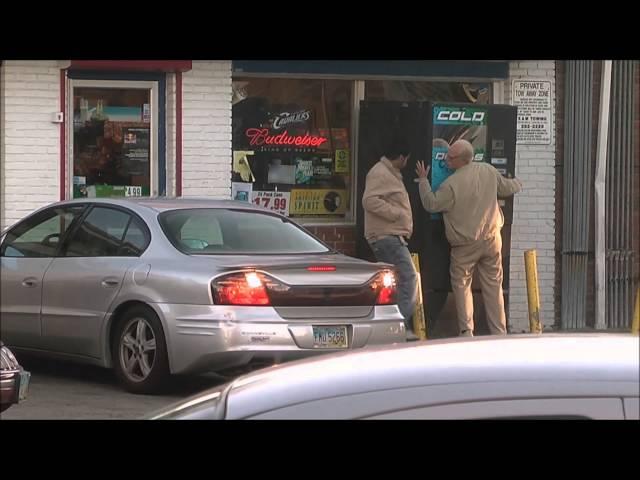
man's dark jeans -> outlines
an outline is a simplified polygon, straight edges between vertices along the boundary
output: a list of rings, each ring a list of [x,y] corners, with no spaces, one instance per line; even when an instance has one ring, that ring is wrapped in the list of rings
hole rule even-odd
[[[407,329],[413,331],[412,319],[415,308],[417,293],[417,275],[411,257],[409,250],[399,236],[386,236],[369,242],[374,253],[378,261],[393,264],[396,270],[398,294],[398,306],[401,314],[404,316]]]

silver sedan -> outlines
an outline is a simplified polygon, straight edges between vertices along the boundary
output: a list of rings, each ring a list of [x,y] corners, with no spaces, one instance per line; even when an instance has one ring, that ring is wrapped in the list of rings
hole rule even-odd
[[[151,415],[151,419],[632,419],[640,420],[640,338],[627,334],[606,334],[549,334],[445,339],[401,345],[376,347],[295,362],[258,371],[202,393]]]
[[[244,202],[219,200],[171,199],[82,199],[54,204],[32,214],[1,234],[1,336],[14,349],[67,358],[113,368],[125,388],[136,393],[151,393],[161,388],[169,374],[225,369],[255,362],[276,362],[323,353],[405,341],[405,327],[396,304],[395,276],[390,265],[366,262],[340,254],[287,218]]]

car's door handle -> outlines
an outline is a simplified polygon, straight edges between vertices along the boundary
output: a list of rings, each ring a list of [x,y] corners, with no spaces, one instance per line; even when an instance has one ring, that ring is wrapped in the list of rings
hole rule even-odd
[[[101,283],[102,286],[104,287],[111,288],[116,286],[120,283],[116,280],[112,279],[103,279]]]
[[[27,278],[23,280],[22,285],[26,287],[31,288],[36,286],[38,282],[37,281],[35,278]]]

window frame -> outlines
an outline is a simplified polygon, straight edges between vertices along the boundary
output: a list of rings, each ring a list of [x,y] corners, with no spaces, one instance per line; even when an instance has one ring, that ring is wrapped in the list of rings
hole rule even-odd
[[[73,259],[84,258],[140,258],[148,249],[152,240],[151,232],[146,222],[135,212],[123,206],[112,204],[95,202],[97,203],[87,203],[88,208],[83,213],[71,232],[66,236],[65,240],[61,245],[57,252],[57,258],[69,258]],[[121,251],[124,239],[135,217],[142,226],[142,231],[145,238],[145,246],[141,251],[139,255],[121,255],[99,256],[67,256],[66,253],[70,241],[84,223],[86,219],[95,208],[105,208],[120,211],[131,216],[124,231],[118,249],[118,254]]]
[[[70,234],[84,217],[86,213],[88,204],[86,203],[76,203],[72,204],[58,204],[49,206],[36,211],[24,218],[8,229],[2,236],[2,242],[0,245],[0,258],[55,258],[59,257],[62,246]],[[72,221],[69,226],[61,236],[53,256],[37,257],[6,257],[5,252],[8,245],[7,240],[8,236],[18,229],[22,227],[28,222],[41,215],[44,215],[51,211],[58,209],[63,209],[64,211],[75,207],[83,207],[80,212]],[[44,222],[41,222],[30,228],[34,228]]]
[[[349,128],[349,139],[352,162],[350,175],[352,179],[348,188],[346,189],[349,193],[349,207],[346,211],[342,219],[333,217],[325,219],[319,216],[314,218],[304,217],[288,217],[302,225],[309,226],[343,226],[348,225],[355,226],[356,222],[356,203],[360,200],[356,198],[357,190],[357,181],[358,137],[357,133],[359,122],[359,110],[360,101],[364,99],[364,80],[358,80],[348,77],[334,76],[284,75],[256,74],[237,72],[232,75],[232,82],[236,81],[242,78],[249,78],[258,79],[262,78],[288,80],[333,80],[346,81],[350,83],[351,93],[350,117]],[[232,143],[232,152],[234,148]]]
[[[150,164],[149,190],[150,194],[147,198],[164,194],[166,187],[166,168],[162,144],[163,134],[160,130],[162,113],[160,109],[160,100],[162,96],[160,79],[146,79],[142,80],[125,78],[121,79],[112,79],[86,78],[82,75],[78,75],[74,71],[74,75],[69,77],[67,85],[68,91],[66,109],[70,120],[66,122],[66,147],[67,183],[66,194],[68,199],[74,199],[74,186],[73,182],[75,162],[74,157],[74,127],[73,123],[74,107],[74,93],[76,88],[128,89],[149,90],[151,119],[150,126],[150,156],[149,160]]]

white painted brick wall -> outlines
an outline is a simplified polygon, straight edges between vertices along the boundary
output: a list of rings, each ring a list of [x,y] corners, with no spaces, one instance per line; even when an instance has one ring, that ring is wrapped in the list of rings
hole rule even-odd
[[[0,119],[0,141],[2,145],[0,157],[2,179],[0,195],[0,224],[2,228],[12,224],[37,208],[59,199],[59,144],[60,126],[51,121],[54,112],[60,111],[59,98],[59,78],[60,66],[57,61],[3,61],[0,71],[0,103],[2,103],[2,115]]]
[[[183,196],[204,196],[231,197],[232,139],[232,116],[231,61],[193,61],[193,70],[183,73]]]
[[[8,226],[43,205],[58,200],[59,190],[59,125],[51,122],[52,113],[59,111],[59,72],[62,65],[57,61],[4,61],[0,73],[2,116],[0,122],[1,139],[0,227]],[[194,61],[192,70],[183,74],[183,196],[230,196],[231,156],[231,61]],[[176,86],[174,74],[168,74],[166,106],[167,136],[166,143],[167,195],[175,195],[175,126]]]
[[[509,320],[513,332],[529,331],[528,312],[524,262],[524,250],[536,249],[541,308],[541,320],[545,328],[554,324],[555,237],[555,61],[537,61],[516,61],[510,63],[510,79],[505,84],[505,103],[511,104],[511,93],[512,81],[516,79],[535,79],[551,81],[552,126],[552,140],[550,145],[517,145],[516,176],[522,180],[524,185],[523,191],[515,196],[514,207],[514,220],[512,231],[510,273]]]

